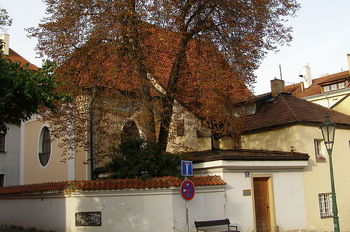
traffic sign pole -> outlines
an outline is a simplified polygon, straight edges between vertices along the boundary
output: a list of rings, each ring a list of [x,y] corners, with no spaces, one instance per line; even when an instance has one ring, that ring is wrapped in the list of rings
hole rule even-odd
[[[185,204],[186,214],[186,218],[187,232],[189,232],[189,219],[188,206],[188,202],[186,199]]]
[[[193,198],[195,194],[195,186],[193,182],[186,177],[185,176],[185,180],[181,183],[180,191],[181,189],[181,195],[182,197],[185,201],[185,210],[186,218],[187,232],[191,231],[190,230],[189,225],[189,213],[188,204],[189,200],[193,199]]]
[[[186,218],[187,232],[189,232],[189,220],[188,205],[188,200],[185,200],[185,206],[186,214]],[[186,176],[185,179],[186,180],[189,178]]]
[[[187,232],[190,232],[189,221],[189,212],[188,205],[189,200],[193,199],[193,198],[195,194],[195,186],[193,182],[186,177],[191,176],[193,176],[193,168],[192,161],[182,160],[181,163],[181,175],[184,176],[185,176],[185,180],[181,183],[181,185],[180,189],[182,198],[185,200],[185,212],[186,218]]]

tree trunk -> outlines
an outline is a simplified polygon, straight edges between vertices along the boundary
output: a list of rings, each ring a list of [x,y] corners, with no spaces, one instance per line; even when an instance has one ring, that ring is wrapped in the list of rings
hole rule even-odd
[[[89,143],[90,161],[90,179],[92,180],[96,179],[95,175],[94,174],[96,154],[95,144],[96,140],[96,121],[95,106],[95,102],[97,95],[97,88],[98,87],[94,86],[91,93],[89,107],[89,138],[88,145]]]
[[[129,0],[127,6],[131,13],[127,12],[128,24],[128,28],[130,29],[127,34],[130,36],[126,36],[129,46],[128,50],[129,56],[133,63],[136,70],[137,70],[140,83],[141,106],[142,118],[140,122],[147,141],[151,141],[156,142],[156,135],[154,119],[154,114],[152,98],[150,91],[149,82],[147,75],[147,68],[145,64],[145,58],[142,51],[139,39],[140,37],[138,30],[138,28],[140,21],[137,15],[135,7],[135,0]]]
[[[162,98],[162,106],[161,119],[160,130],[158,140],[158,142],[163,150],[166,150],[167,145],[169,136],[169,130],[171,119],[173,113],[174,101],[174,97],[176,92],[177,82],[179,78],[181,68],[181,64],[186,54],[186,48],[191,38],[190,36],[184,36],[180,42],[177,53],[175,57],[169,77],[166,90],[166,96]]]

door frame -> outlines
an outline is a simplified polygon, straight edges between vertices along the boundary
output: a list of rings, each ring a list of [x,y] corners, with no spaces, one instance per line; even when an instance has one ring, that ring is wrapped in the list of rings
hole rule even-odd
[[[270,221],[271,231],[274,232],[276,231],[275,210],[274,196],[273,187],[273,175],[271,174],[255,174],[251,175],[251,179],[252,199],[253,212],[254,224],[254,232],[258,231],[257,230],[256,219],[255,195],[254,186],[254,178],[268,178],[267,182],[268,188],[269,205]]]

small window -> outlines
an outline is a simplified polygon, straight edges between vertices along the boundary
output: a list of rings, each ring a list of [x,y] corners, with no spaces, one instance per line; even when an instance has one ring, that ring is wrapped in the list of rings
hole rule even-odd
[[[245,107],[245,111],[246,115],[252,115],[256,113],[256,106],[253,102],[253,104],[246,104]]]
[[[332,84],[331,86],[330,84],[330,88],[333,92],[333,90],[337,90],[337,84]]]
[[[6,138],[5,134],[6,133],[0,133],[0,152],[5,152],[5,136]]]
[[[345,83],[344,82],[340,82],[339,84],[338,82],[338,89],[342,89],[345,88]]]
[[[4,182],[5,176],[4,174],[0,174],[0,187],[3,187],[4,186]]]
[[[182,120],[177,120],[176,126],[176,130],[177,136],[184,136],[185,134],[185,130],[184,119],[180,119]]]
[[[39,159],[42,166],[46,166],[50,158],[51,148],[51,141],[49,129],[47,127],[43,127],[43,128],[40,135],[39,144]]]
[[[321,162],[326,160],[324,155],[322,153],[322,144],[323,140],[321,139],[314,139],[314,143],[315,153],[316,162]]]
[[[320,214],[321,218],[328,218],[333,216],[332,207],[332,197],[331,193],[322,193],[318,195],[319,200]]]
[[[330,91],[330,87],[328,84],[327,86],[323,86],[323,92],[329,92]]]

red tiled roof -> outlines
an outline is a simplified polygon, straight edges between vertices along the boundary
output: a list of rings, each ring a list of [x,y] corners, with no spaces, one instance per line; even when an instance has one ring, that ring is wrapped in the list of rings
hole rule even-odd
[[[337,73],[325,76],[318,78],[312,80],[312,84],[309,88],[305,89],[302,88],[302,83],[299,83],[291,85],[285,87],[285,92],[290,93],[295,96],[301,98],[302,98],[315,95],[320,94],[322,93],[321,86],[322,84],[326,84],[326,83],[344,79],[350,79],[349,70],[346,71],[344,71]],[[350,86],[346,86],[346,88],[349,88]]]
[[[8,58],[13,62],[17,62],[21,64],[23,66],[29,65],[28,66],[28,68],[32,70],[38,70],[40,69],[36,66],[32,64],[28,61],[13,50],[10,47],[9,52],[9,54]]]
[[[264,97],[258,104],[256,101],[257,107],[257,112],[253,115],[245,116],[243,126],[243,133],[247,133],[258,130],[268,129],[272,127],[284,126],[284,125],[301,123],[314,124],[319,124],[324,122],[324,116],[329,114],[331,121],[332,121],[339,125],[350,126],[350,116],[327,108],[307,101],[296,97],[286,93],[283,93],[276,97]]]
[[[178,101],[185,105],[193,112],[202,117],[210,110],[220,97],[217,96],[229,96],[231,101],[242,101],[244,97],[251,94],[249,90],[245,84],[244,79],[239,77],[228,64],[226,59],[217,49],[214,45],[193,39],[189,43],[186,49],[185,65],[177,81],[177,89],[174,98]],[[94,77],[100,78],[97,85],[129,92],[138,92],[139,80],[137,73],[128,60],[128,58],[122,59],[124,55],[122,50],[115,48],[112,44],[90,40],[83,46],[73,52],[69,59],[65,62],[56,70],[58,75],[58,80],[63,83],[69,83],[68,88],[70,89],[71,85],[84,88],[89,88],[95,82]],[[142,36],[142,40],[141,45],[144,50],[145,61],[150,73],[161,86],[167,87],[172,66],[181,38],[180,34],[149,25]],[[91,60],[99,60],[97,67],[95,62],[91,62]],[[152,90],[152,94],[159,95]],[[216,89],[220,89],[219,95]],[[94,47],[93,51],[90,47]],[[66,87],[64,84],[62,88]]]
[[[213,150],[191,153],[190,155],[194,162],[202,162],[220,160],[236,160],[259,161],[270,161],[291,160],[308,160],[309,158],[308,154],[304,153],[296,152],[272,151],[268,150],[263,150],[241,149],[236,150]]]
[[[101,180],[79,181],[72,181],[56,182],[36,184],[16,186],[12,186],[0,188],[0,194],[29,194],[52,193],[60,193],[72,191],[84,191],[107,190],[139,189],[152,189],[161,188],[180,187],[182,180],[177,177],[158,177],[143,181],[137,178],[131,179],[121,179]],[[226,183],[218,176],[199,176],[195,177],[190,178],[196,186],[212,186],[225,185]]]

